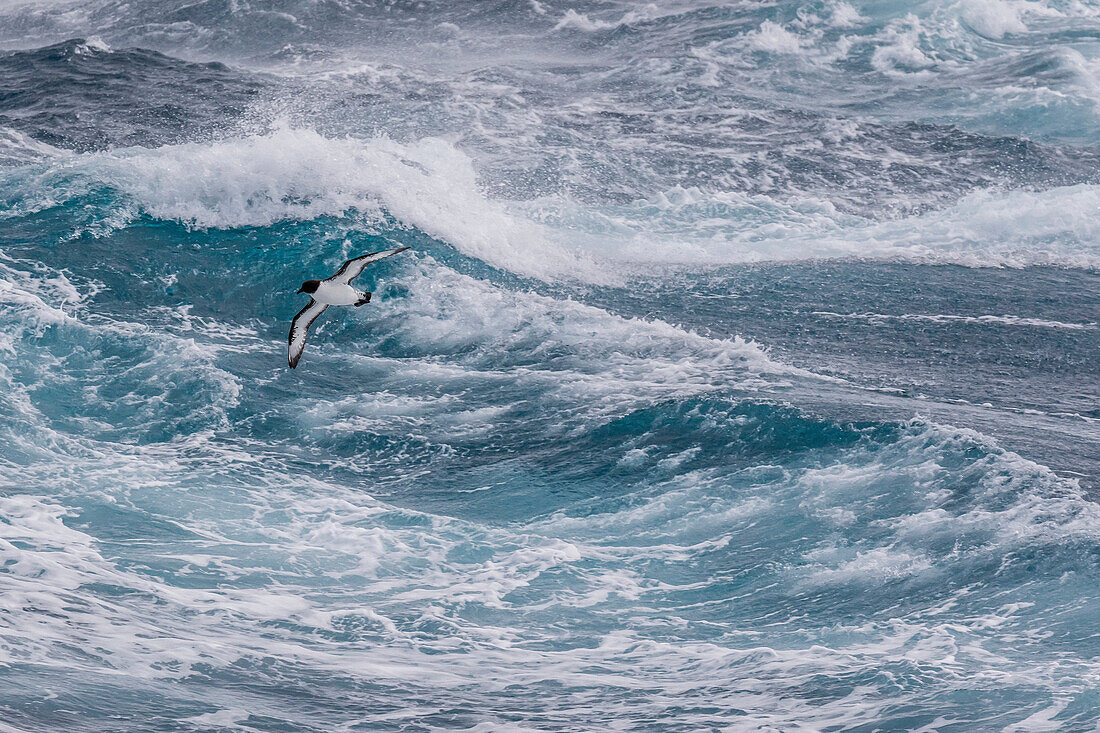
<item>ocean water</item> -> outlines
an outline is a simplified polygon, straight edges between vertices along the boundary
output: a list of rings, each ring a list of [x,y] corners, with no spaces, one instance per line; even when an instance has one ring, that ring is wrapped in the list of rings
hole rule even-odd
[[[1100,5],[1087,0],[940,0],[922,3],[506,0],[478,3],[390,0],[6,0],[0,6],[0,724],[2,733],[154,731],[1100,731]],[[376,294],[368,308],[329,310],[315,326],[298,369],[286,368],[286,335],[303,279],[331,274],[346,257],[401,245],[413,249],[369,268],[356,284]]]

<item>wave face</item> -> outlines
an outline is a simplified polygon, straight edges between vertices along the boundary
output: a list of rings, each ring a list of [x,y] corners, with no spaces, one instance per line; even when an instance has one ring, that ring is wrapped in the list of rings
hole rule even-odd
[[[360,3],[13,0],[0,10],[0,731],[733,730],[1095,731],[1100,723],[1100,298],[1100,130],[1096,78],[1100,9],[1076,2],[792,3],[636,2]],[[285,369],[285,338],[300,281],[334,271],[346,257],[397,245],[413,248],[368,270],[357,284],[375,293],[369,308],[331,310],[316,324],[298,370]]]

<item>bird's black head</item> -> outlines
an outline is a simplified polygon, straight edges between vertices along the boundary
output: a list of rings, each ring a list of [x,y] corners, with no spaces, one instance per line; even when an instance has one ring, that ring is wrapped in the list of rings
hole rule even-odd
[[[320,280],[306,280],[302,285],[298,292],[299,293],[306,293],[310,294],[315,293],[320,283]]]

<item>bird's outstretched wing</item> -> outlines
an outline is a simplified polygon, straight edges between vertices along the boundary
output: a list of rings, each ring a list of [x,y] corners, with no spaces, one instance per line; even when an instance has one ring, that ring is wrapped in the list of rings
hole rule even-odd
[[[325,311],[328,306],[311,299],[309,303],[293,319],[288,339],[288,359],[290,368],[295,368],[303,352],[309,328],[319,315]]]
[[[411,248],[407,246],[391,250],[376,252],[347,260],[337,273],[326,280],[344,284],[348,284],[362,273],[363,269],[369,264],[404,251]]]

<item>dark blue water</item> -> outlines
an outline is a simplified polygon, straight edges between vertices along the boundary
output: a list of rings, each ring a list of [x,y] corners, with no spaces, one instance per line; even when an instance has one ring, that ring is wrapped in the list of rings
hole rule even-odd
[[[360,3],[59,1],[0,5],[0,338],[0,731],[707,730],[756,731],[1095,731],[1100,722],[1100,288],[1100,7],[1070,2],[634,4],[622,2]],[[413,249],[369,268],[356,285],[375,294],[368,308],[330,310],[317,322],[299,368],[286,369],[286,335],[303,279],[332,273],[347,257],[400,245]]]

